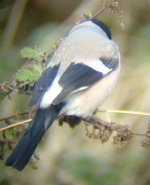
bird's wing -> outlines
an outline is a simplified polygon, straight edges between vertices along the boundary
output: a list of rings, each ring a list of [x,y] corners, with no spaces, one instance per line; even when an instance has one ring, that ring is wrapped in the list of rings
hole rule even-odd
[[[62,75],[58,82],[59,84],[62,88],[62,90],[58,96],[54,99],[52,103],[55,104],[57,104],[64,101],[67,96],[68,95],[72,93],[76,93],[80,91],[84,90],[88,88],[94,84],[98,81],[103,79],[106,76],[116,69],[119,64],[119,59],[117,58],[110,58],[102,57],[102,58],[92,61],[86,65],[82,63],[71,63]]]
[[[52,86],[50,85],[54,82],[53,81],[57,74],[59,67],[59,65],[57,65],[53,67],[49,67],[45,70],[40,78],[35,85],[35,86],[32,93],[32,97],[29,103],[29,106],[32,106],[39,103],[42,97],[42,96],[46,91],[49,86]]]

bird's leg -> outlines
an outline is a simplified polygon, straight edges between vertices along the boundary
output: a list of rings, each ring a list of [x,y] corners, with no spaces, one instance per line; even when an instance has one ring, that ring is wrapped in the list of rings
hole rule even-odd
[[[71,128],[73,128],[79,124],[81,120],[81,118],[76,116],[68,116],[66,115],[59,118],[59,125],[62,126],[64,122],[68,123]]]

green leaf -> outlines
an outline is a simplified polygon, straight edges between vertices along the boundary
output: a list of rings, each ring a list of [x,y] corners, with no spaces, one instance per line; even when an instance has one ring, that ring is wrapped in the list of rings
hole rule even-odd
[[[35,77],[33,76],[35,76],[32,70],[30,69],[21,69],[17,71],[16,76],[16,80],[21,81],[34,81],[35,79]]]
[[[43,53],[35,49],[28,47],[26,47],[22,49],[21,48],[20,53],[22,58],[31,59],[31,58],[38,59],[43,55]]]
[[[27,68],[25,69],[21,69],[17,71],[16,76],[16,80],[19,81],[28,81],[32,82],[33,81],[37,81],[41,75],[42,71],[43,73],[43,68],[41,63],[38,63],[34,64],[34,65],[32,69]]]
[[[37,74],[38,79],[39,78],[43,71],[43,67],[41,63],[37,63],[33,66],[33,70],[35,74]]]

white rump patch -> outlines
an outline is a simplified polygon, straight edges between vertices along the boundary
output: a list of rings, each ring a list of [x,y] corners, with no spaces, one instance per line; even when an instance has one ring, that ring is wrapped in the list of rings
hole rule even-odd
[[[56,77],[53,82],[52,84],[44,94],[44,95],[40,104],[40,108],[47,108],[53,101],[58,95],[62,91],[62,87],[58,84],[59,79],[60,78]]]

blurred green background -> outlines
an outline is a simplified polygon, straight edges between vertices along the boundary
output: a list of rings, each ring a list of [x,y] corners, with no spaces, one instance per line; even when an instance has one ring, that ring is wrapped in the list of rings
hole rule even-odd
[[[68,125],[59,126],[55,123],[46,134],[42,143],[39,148],[40,159],[37,163],[38,169],[34,169],[27,167],[24,171],[20,172],[4,166],[4,162],[0,162],[0,185],[73,185],[150,185],[150,150],[141,147],[141,141],[143,138],[139,136],[134,136],[131,142],[121,149],[112,145],[112,141],[102,144],[97,140],[90,139],[85,136],[85,128],[83,123],[74,129],[70,129]],[[51,52],[56,43],[67,34],[69,30],[75,23],[83,18],[83,14],[88,11],[95,12],[101,8],[100,0],[60,0],[0,0],[0,84],[5,80],[9,80],[19,67],[23,65],[25,61],[20,58],[19,51],[25,46],[31,46],[46,51],[47,54]],[[125,28],[121,28],[118,17],[113,14],[109,10],[105,10],[98,18],[102,20],[108,24],[112,31],[113,38],[118,44],[120,48],[122,57],[122,74],[118,85],[115,91],[101,107],[101,109],[123,109],[150,112],[150,0],[121,0],[119,1],[123,14],[123,21]],[[144,133],[150,117],[142,116],[100,113],[97,115],[105,119],[109,119],[113,122],[128,124],[135,133]],[[0,105],[0,117],[4,117],[27,109],[27,101],[29,97],[14,94],[10,99],[6,98]]]

